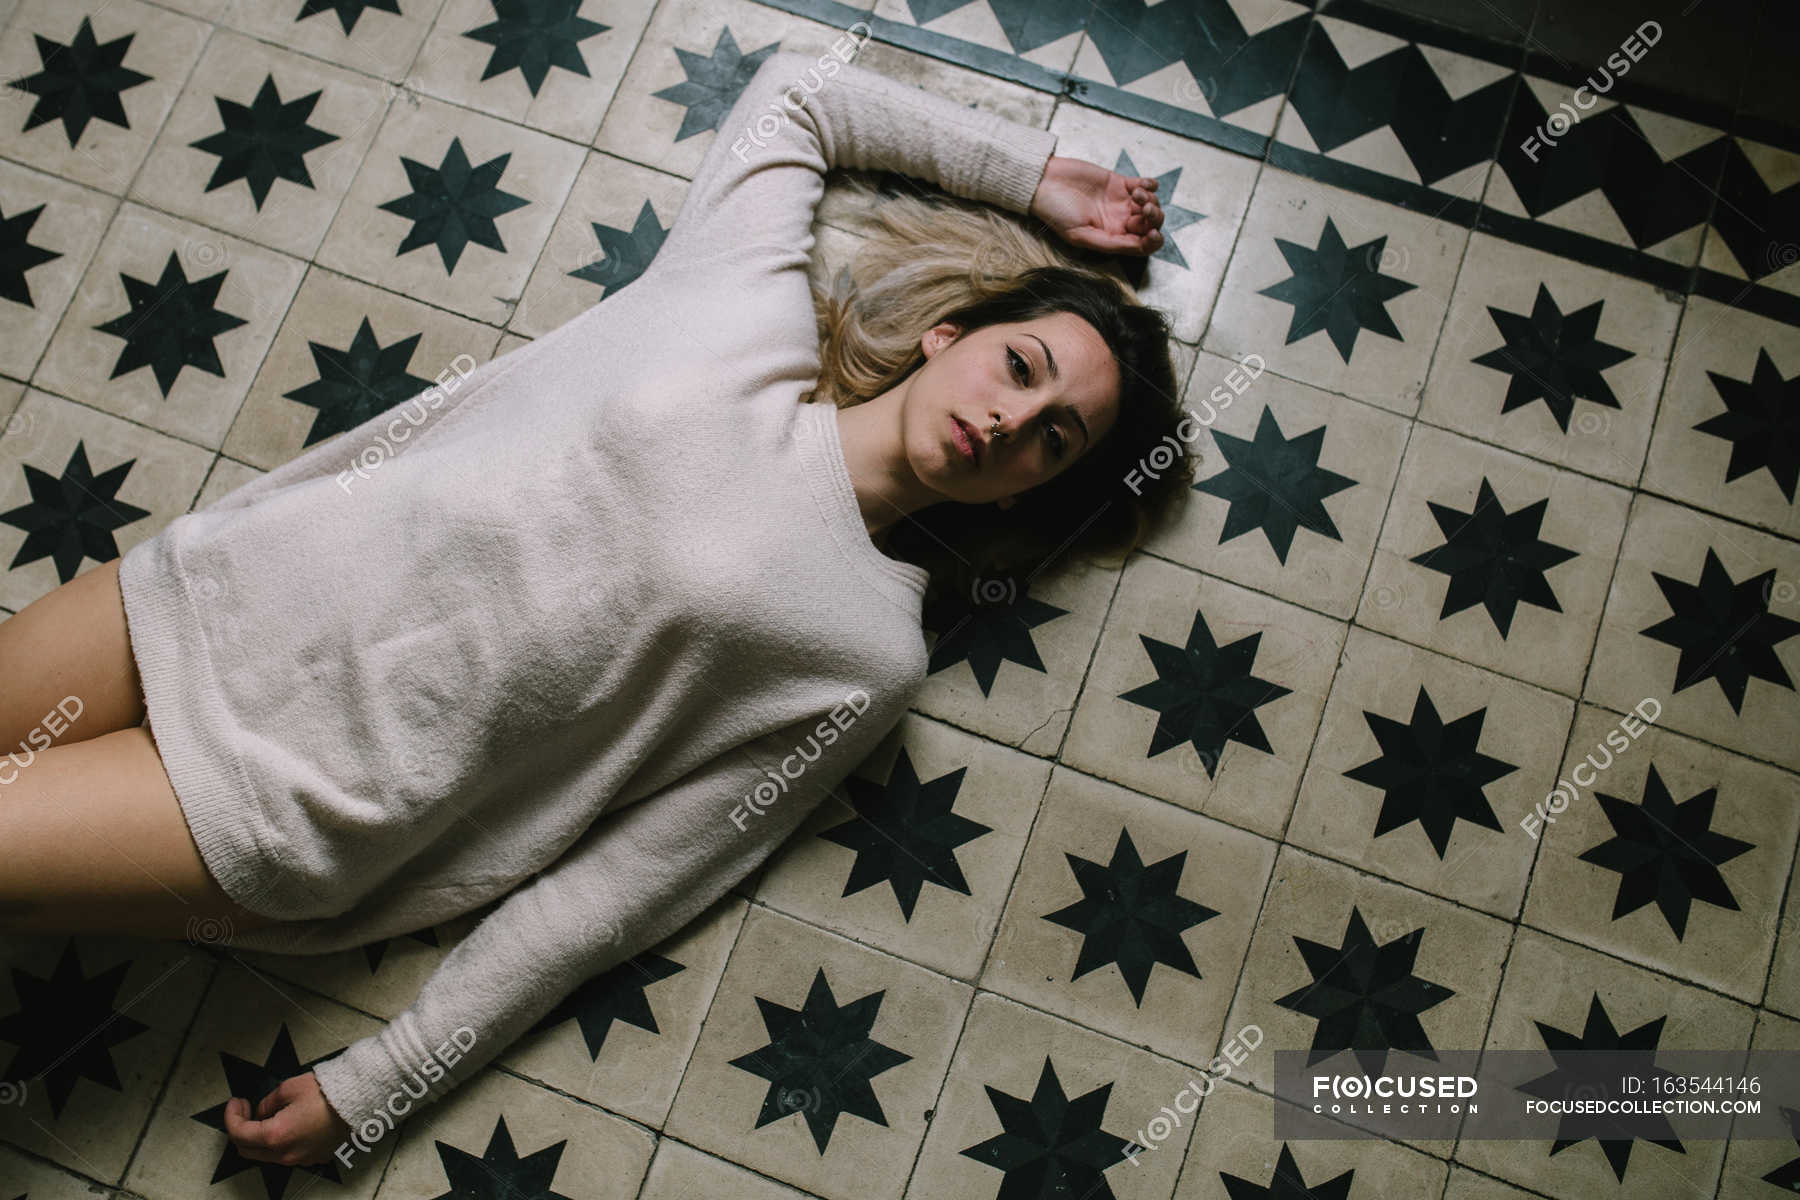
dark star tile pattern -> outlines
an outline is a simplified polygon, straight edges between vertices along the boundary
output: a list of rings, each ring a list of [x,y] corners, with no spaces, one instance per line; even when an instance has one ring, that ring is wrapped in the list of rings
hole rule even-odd
[[[1693,426],[1696,431],[1730,442],[1731,450],[1724,480],[1726,484],[1758,470],[1766,470],[1788,500],[1793,503],[1800,480],[1800,375],[1785,380],[1766,350],[1759,347],[1752,377],[1743,381],[1715,371],[1706,372],[1726,410]]]
[[[529,1197],[533,1200],[574,1200],[550,1187],[568,1139],[563,1139],[525,1155],[520,1155],[504,1114],[500,1114],[484,1148],[479,1155],[435,1138],[433,1144],[451,1188],[435,1200],[510,1200],[515,1197]]]
[[[1483,605],[1503,638],[1509,635],[1518,603],[1528,603],[1557,613],[1562,611],[1545,572],[1576,557],[1575,551],[1544,541],[1538,536],[1547,508],[1547,500],[1540,500],[1509,513],[1501,506],[1487,477],[1482,478],[1473,510],[1467,514],[1442,503],[1428,502],[1428,506],[1446,541],[1414,557],[1411,561],[1450,578],[1439,615],[1442,619],[1478,604]]]
[[[1582,120],[1554,155],[1522,156],[1515,136],[1543,122],[1543,100],[1511,75],[1453,97],[1431,63],[1438,49],[1499,61],[1456,28],[1519,46],[1523,36],[1490,27],[1522,0],[1486,5],[1482,22],[1406,0],[1338,0],[1330,15],[1409,42],[1352,67],[1298,6],[1251,29],[1225,0],[1027,4],[1020,0],[902,0],[917,23],[982,6],[1018,54],[1082,32],[1113,80],[1078,91],[1084,103],[1240,150],[1221,120],[1281,96],[1320,149],[1281,148],[1286,169],[1425,212],[1418,193],[1331,157],[1363,138],[1392,136],[1425,190],[1491,159],[1527,215],[1491,212],[1496,234],[1671,288],[1730,298],[1747,281],[1743,306],[1800,326],[1789,249],[1800,230],[1800,189],[1768,156],[1791,141],[1764,109],[1760,147],[1705,134],[1664,155],[1654,103],[1622,91],[1627,106]],[[1640,794],[1595,794],[1607,824],[1581,852],[1582,870],[1605,875],[1615,921],[1637,913],[1679,943],[1713,936],[1693,909],[1751,907],[1734,871],[1793,848],[1748,841],[1750,830],[1714,828],[1718,789],[1694,784],[1672,795],[1653,765]],[[731,1063],[768,1083],[761,1113],[742,1113],[746,1130],[799,1114],[822,1157],[848,1114],[891,1137],[880,1075],[913,1059],[872,1036],[876,1011],[899,1012],[900,995],[875,991],[839,1004],[822,969],[797,1010],[759,1000],[768,1043]],[[1183,940],[1220,913],[1178,889],[1184,850],[1147,863],[1123,826],[1108,859],[1065,855],[1069,894],[1032,918],[1069,931],[1061,984],[1114,965],[1133,1003],[1202,970]],[[1735,713],[1794,683],[1779,656],[1800,624],[1771,608],[1787,576],[1760,562],[1733,579],[1710,547],[1694,546],[1692,566],[1655,577],[1668,613],[1640,621],[1643,653],[1675,663],[1673,691],[1715,682]],[[1363,712],[1378,752],[1344,773],[1383,796],[1371,838],[1395,832],[1441,863],[1458,821],[1494,832],[1506,818],[1486,786],[1529,768],[1480,751],[1486,708],[1442,713],[1421,685],[1410,717]],[[1485,343],[1460,357],[1505,378],[1504,414],[1542,402],[1566,439],[1654,397],[1620,387],[1610,369],[1632,356],[1601,335],[1617,310],[1548,274],[1531,303],[1482,304]],[[1313,982],[1268,1000],[1315,1020],[1314,1053],[1432,1052],[1419,1018],[1456,993],[1414,964],[1434,921],[1399,938],[1354,910],[1338,945],[1293,939]],[[1198,613],[1186,647],[1140,637],[1157,677],[1121,697],[1159,715],[1149,755],[1190,741],[1210,776],[1230,740],[1269,754],[1307,753],[1264,737],[1256,710],[1288,695],[1282,663],[1257,663],[1260,634]],[[995,832],[955,811],[962,771],[920,782],[903,750],[889,784],[853,789],[855,815],[819,835],[852,852],[843,894],[884,885],[905,920],[926,897],[962,905],[971,893],[956,852]],[[1342,541],[1332,498],[1368,483],[1318,466],[1339,425],[1279,421],[1266,409],[1252,437],[1213,437],[1223,469],[1196,487],[1200,503],[1227,505],[1221,542],[1261,532],[1272,567],[1295,570],[1294,539]],[[99,10],[90,21],[24,42],[38,62],[12,71],[18,124],[79,148],[101,129],[156,130],[137,113],[161,69],[130,20]],[[1106,1176],[1131,1145],[1106,1122],[1107,1085],[1070,1097],[1047,1054],[1035,1088],[986,1092],[1003,1133],[959,1152],[993,1171],[993,1195],[1112,1194]],[[1559,581],[1582,567],[1539,533],[1552,496],[1507,513],[1494,497],[1487,477],[1471,512],[1431,505],[1443,542],[1413,560],[1446,577],[1441,619],[1479,605],[1512,648],[1519,604],[1559,613]],[[1387,304],[1415,287],[1383,266],[1407,251],[1391,231],[1331,220],[1277,246],[1290,273],[1263,293],[1292,307],[1288,343],[1320,333],[1346,365],[1359,346],[1402,337]],[[1791,505],[1797,482],[1793,364],[1777,340],[1705,371],[1708,410],[1684,419],[1681,436],[1730,448],[1718,487],[1765,473]],[[29,501],[0,514],[0,525],[26,533],[12,566],[52,559],[61,579],[118,555],[115,532],[151,515],[116,496],[150,466],[127,456],[96,476],[80,442],[60,474],[20,462]],[[349,132],[310,124],[321,93],[281,95],[271,76],[252,94],[217,95],[218,129],[191,144],[216,159],[206,190],[234,190],[257,212],[281,188],[312,188],[307,158]],[[221,375],[215,342],[252,316],[218,309],[223,274],[184,270],[185,254],[153,281],[122,275],[132,310],[95,326],[123,342],[113,377],[149,365],[166,399],[177,399],[183,366]],[[472,164],[450,130],[438,167],[404,160],[414,192],[382,206],[413,223],[397,255],[435,245],[447,275],[471,243],[505,255],[504,213],[538,200],[525,180],[500,188],[510,155]],[[282,382],[314,414],[304,444],[318,443],[425,388],[415,333],[381,345],[364,317],[310,349],[317,378]],[[535,97],[555,72],[588,77],[583,51],[616,31],[580,17],[575,0],[491,0],[492,18],[455,32],[492,48],[469,78],[517,77]],[[1001,664],[1043,675],[1040,649],[1066,611],[1031,595],[1022,580],[1016,592],[936,615],[932,672],[967,661],[985,698],[1004,703]],[[791,39],[751,25],[716,25],[656,51],[680,61],[685,81],[655,94],[683,112],[677,142],[717,129],[758,65]],[[661,1036],[659,983],[688,967],[650,952],[588,981],[534,1028],[575,1022],[595,1060],[610,1040]],[[535,1137],[502,1115],[482,1143],[432,1145],[455,1195],[558,1195],[551,1184],[567,1142]],[[37,282],[83,251],[55,234],[56,202],[0,190],[0,314],[43,302]],[[118,1004],[116,970],[84,980],[70,946],[52,981],[12,974],[20,1009],[0,1014],[0,1041],[20,1045],[7,1074],[36,1051],[11,1036]],[[644,273],[667,233],[647,203],[618,227],[591,223],[597,260],[553,265],[608,297]],[[1216,1173],[1230,1198],[1352,1195],[1354,1173],[1335,1164],[1303,1175],[1287,1146],[1266,1147],[1273,1171]],[[115,1046],[142,1033],[116,1012],[107,1038],[41,1073],[59,1114],[96,1086],[119,1090]],[[409,0],[293,0],[284,19],[336,25],[351,41],[368,38]],[[1546,1047],[1656,1047],[1661,1020],[1620,1033],[1597,996],[1581,1035],[1538,1024]],[[263,1065],[221,1057],[234,1092],[254,1098],[302,1065],[284,1028]],[[1129,89],[1178,62],[1201,81],[1205,103],[1179,119]],[[296,1191],[293,1170],[225,1156],[205,1165],[221,1181],[257,1168],[261,1195]],[[1574,204],[1617,219],[1623,243],[1553,227]],[[1664,270],[1703,229],[1723,270]],[[1165,232],[1220,218],[1167,202]],[[1601,1138],[1607,1164],[1623,1180],[1633,1145]],[[1778,1189],[1800,1181],[1798,1158],[1763,1177]],[[1151,272],[1188,269],[1171,240]],[[1134,146],[1114,166],[1131,174],[1149,157]],[[364,948],[371,974],[392,943]],[[222,1131],[222,1104],[194,1118]],[[1450,204],[1444,219],[1469,225],[1469,209]],[[1158,176],[1166,201],[1180,171]],[[1582,1140],[1571,1127],[1550,1154]]]
[[[647,270],[664,241],[668,232],[660,223],[648,199],[643,202],[630,231],[594,222],[589,223],[602,252],[602,258],[568,271],[569,275],[600,287],[600,300],[633,282]]]
[[[431,386],[431,379],[410,374],[408,368],[422,334],[415,333],[384,346],[379,345],[367,315],[363,317],[348,347],[341,349],[315,341],[308,341],[318,378],[283,393],[284,397],[317,409],[303,444],[308,446],[360,425],[363,421],[400,403]]]
[[[1445,723],[1425,687],[1420,686],[1409,723],[1366,711],[1364,716],[1382,754],[1343,773],[1351,779],[1383,790],[1383,801],[1373,836],[1379,837],[1417,820],[1440,860],[1444,857],[1457,819],[1500,832],[1501,826],[1483,790],[1484,786],[1517,770],[1516,766],[1480,752],[1477,748],[1487,709],[1479,708]]]
[[[1720,866],[1755,848],[1754,844],[1711,829],[1718,789],[1711,787],[1677,805],[1653,764],[1649,767],[1641,804],[1597,791],[1595,795],[1615,833],[1611,838],[1584,851],[1579,858],[1620,875],[1612,916],[1615,921],[1654,902],[1677,939],[1685,939],[1690,911],[1695,900],[1736,911],[1740,908],[1720,870]]]
[[[1602,1051],[1617,1053],[1642,1063],[1633,1070],[1653,1088],[1652,1078],[1669,1078],[1673,1073],[1654,1065],[1654,1052],[1660,1040],[1665,1018],[1659,1017],[1627,1032],[1619,1032],[1597,993],[1592,996],[1584,1030],[1577,1035],[1539,1021],[1534,1023],[1553,1059],[1561,1053]],[[1592,1130],[1610,1126],[1603,1118],[1572,1115],[1560,1118],[1558,1134],[1548,1154],[1554,1155],[1596,1134]],[[1556,1070],[1519,1085],[1519,1091],[1545,1098],[1565,1096],[1576,1072],[1559,1064]],[[1618,1181],[1624,1182],[1635,1139],[1598,1137],[1599,1144]],[[1667,1132],[1667,1136],[1649,1139],[1653,1144],[1679,1153],[1685,1152],[1665,1117],[1653,1117],[1654,1122]]]
[[[183,369],[192,368],[223,378],[224,374],[214,339],[248,323],[245,318],[218,309],[215,303],[229,270],[190,281],[176,251],[171,250],[158,279],[153,282],[121,274],[130,310],[94,327],[125,341],[111,371],[111,379],[148,365],[164,397],[168,397]]]
[[[1051,1058],[1046,1054],[1036,1088],[1029,1099],[1011,1095],[987,1084],[985,1090],[1004,1132],[960,1151],[964,1155],[1005,1173],[996,1195],[997,1200],[1024,1200],[1028,1197],[1079,1196],[1103,1200],[1116,1196],[1103,1172],[1122,1162],[1133,1143],[1102,1128],[1112,1084],[1108,1082],[1077,1097],[1068,1096],[1055,1071]]]
[[[136,35],[129,33],[100,43],[90,19],[86,15],[71,42],[62,44],[40,34],[33,36],[43,67],[36,73],[9,81],[11,87],[37,97],[22,127],[27,131],[56,120],[61,122],[70,147],[77,146],[91,121],[98,120],[124,128],[131,127],[121,95],[127,90],[149,82],[152,76],[122,65]]]
[[[61,252],[46,247],[34,245],[28,240],[33,226],[43,213],[44,204],[7,216],[0,205],[0,298],[29,307],[35,307],[26,273],[33,268],[61,257]]]
[[[254,1062],[227,1051],[218,1052],[219,1066],[226,1080],[227,1094],[216,1104],[189,1117],[220,1132],[223,1145],[208,1184],[216,1184],[254,1170],[268,1200],[282,1200],[297,1171],[337,1184],[342,1182],[341,1162],[333,1157],[318,1163],[292,1166],[249,1158],[225,1135],[225,1108],[232,1098],[245,1098],[254,1112],[261,1099],[291,1077],[308,1073],[316,1063],[337,1054],[335,1050],[302,1063],[299,1059],[285,1020],[281,1025],[263,1062]]]
[[[580,42],[605,32],[611,27],[576,15],[582,0],[491,0],[495,19],[465,32],[463,36],[494,47],[481,77],[484,81],[516,69],[522,74],[533,97],[538,94],[551,68],[556,67],[587,78],[590,73],[580,50]]]
[[[1158,963],[1200,979],[1200,972],[1181,937],[1182,932],[1220,914],[1214,910],[1178,894],[1177,887],[1188,855],[1184,849],[1148,865],[1143,862],[1127,829],[1121,829],[1109,863],[1099,863],[1065,852],[1068,865],[1083,893],[1082,899],[1045,915],[1043,919],[1083,935],[1072,979],[1109,964],[1118,966],[1135,1003],[1141,1006],[1153,967]]]
[[[1566,434],[1575,400],[1584,399],[1611,409],[1621,405],[1601,372],[1629,358],[1630,352],[1601,341],[1596,335],[1604,302],[1598,301],[1564,314],[1545,285],[1540,284],[1530,315],[1511,313],[1492,305],[1487,309],[1506,344],[1475,358],[1474,363],[1511,375],[1501,412],[1509,412],[1541,399]]]
[[[840,1005],[836,1000],[822,967],[815,974],[801,1008],[795,1010],[760,996],[755,997],[770,1039],[763,1047],[732,1059],[731,1065],[766,1079],[769,1085],[755,1123],[758,1128],[796,1113],[802,1114],[820,1155],[825,1154],[839,1119],[849,1114],[882,1126],[889,1123],[870,1083],[874,1076],[909,1061],[911,1057],[869,1036],[886,992],[877,991]]]
[[[1254,711],[1289,694],[1288,688],[1252,674],[1262,634],[1258,632],[1222,647],[1216,642],[1202,612],[1196,609],[1186,646],[1176,646],[1142,633],[1138,636],[1158,678],[1120,694],[1120,698],[1159,713],[1146,755],[1152,757],[1184,742],[1190,743],[1210,776],[1214,776],[1228,740],[1271,754],[1275,753]]]
[[[1695,584],[1658,572],[1653,574],[1672,615],[1640,631],[1643,636],[1676,648],[1680,653],[1672,686],[1676,693],[1709,680],[1715,681],[1734,712],[1742,712],[1749,683],[1753,678],[1791,691],[1796,687],[1776,654],[1776,647],[1800,632],[1800,622],[1769,611],[1777,574],[1773,569],[1743,580],[1733,580],[1710,545]]]
[[[1385,302],[1418,286],[1382,273],[1381,264],[1387,236],[1378,237],[1354,247],[1348,247],[1331,217],[1327,217],[1316,248],[1280,238],[1275,239],[1292,275],[1258,293],[1294,306],[1286,338],[1289,344],[1324,331],[1344,362],[1349,363],[1360,333],[1366,331],[1397,340],[1405,340],[1385,308]]]
[[[966,768],[961,767],[922,784],[906,750],[902,746],[886,784],[879,786],[851,775],[843,782],[856,816],[820,832],[818,837],[853,851],[856,858],[840,894],[847,896],[884,882],[889,883],[904,918],[910,922],[924,885],[928,882],[954,893],[970,896],[970,887],[955,856],[955,849],[992,831],[990,827],[952,811]]]
[[[1413,975],[1413,967],[1425,930],[1418,929],[1387,943],[1377,944],[1359,910],[1353,907],[1341,945],[1333,946],[1298,937],[1293,939],[1312,978],[1309,983],[1276,999],[1275,1004],[1317,1020],[1308,1058],[1309,1066],[1348,1049],[1365,1072],[1380,1075],[1390,1052],[1398,1050],[1434,1059],[1436,1055],[1418,1016],[1455,995],[1453,988]]]
[[[370,11],[380,11],[399,15],[402,11],[397,0],[303,0],[295,21],[319,15],[336,15],[345,36],[353,35],[364,13]]]
[[[1343,538],[1324,505],[1324,499],[1356,484],[1356,480],[1317,465],[1327,429],[1323,425],[1290,438],[1284,436],[1272,409],[1264,408],[1253,437],[1247,440],[1215,430],[1212,440],[1229,467],[1224,471],[1194,484],[1194,489],[1226,500],[1231,506],[1219,538],[1222,543],[1260,528],[1278,560],[1285,565],[1296,533],[1300,528],[1342,542]]]
[[[1045,669],[1034,639],[1034,629],[1069,612],[1029,594],[1030,578],[976,575],[967,588],[946,590],[932,596],[922,617],[923,628],[937,636],[927,666],[928,676],[966,661],[984,696],[990,695],[1003,661],[1042,673]]]
[[[709,55],[704,55],[679,47],[675,50],[686,76],[684,81],[653,93],[655,97],[683,106],[684,114],[675,141],[681,141],[705,131],[717,129],[763,61],[780,50],[779,43],[770,43],[748,54],[742,53],[728,26],[722,28]]]
[[[472,243],[504,254],[506,248],[495,219],[530,202],[524,197],[502,190],[499,185],[511,156],[510,151],[478,165],[471,164],[460,138],[454,136],[437,168],[403,155],[403,164],[413,191],[382,203],[379,207],[411,221],[412,226],[396,251],[397,256],[427,246],[434,246],[439,252],[446,273],[452,275],[467,246]]]
[[[1346,1171],[1315,1184],[1309,1184],[1300,1170],[1289,1147],[1282,1143],[1273,1173],[1266,1186],[1221,1170],[1219,1176],[1230,1200],[1347,1200],[1355,1175],[1354,1171]]]
[[[116,494],[132,471],[136,460],[128,460],[97,474],[91,468],[85,444],[79,441],[59,477],[24,462],[21,466],[32,498],[29,503],[0,514],[0,522],[25,531],[27,536],[9,565],[9,569],[46,558],[52,559],[61,583],[74,578],[85,558],[107,563],[120,555],[114,535],[118,529],[151,515],[149,511],[118,499]]]
[[[308,124],[308,119],[322,94],[319,90],[286,102],[282,101],[272,75],[265,78],[251,104],[247,106],[223,96],[215,97],[223,129],[193,143],[195,147],[220,158],[205,188],[210,192],[240,179],[246,181],[256,207],[259,211],[278,178],[309,189],[314,186],[304,160],[308,152],[338,139],[336,135]]]
[[[123,998],[118,993],[131,963],[123,962],[91,976],[81,966],[74,938],[64,941],[56,967],[47,979],[15,967],[9,972],[21,1006],[16,1012],[0,1013],[0,1041],[17,1047],[0,1071],[0,1078],[19,1085],[44,1088],[53,1115],[61,1117],[81,1081],[117,1092],[123,1092],[113,1048],[146,1032],[145,1025],[117,1007]]]

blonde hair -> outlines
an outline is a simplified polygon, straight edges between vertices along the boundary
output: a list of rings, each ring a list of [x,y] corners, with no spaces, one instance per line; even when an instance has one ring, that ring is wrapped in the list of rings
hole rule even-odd
[[[850,263],[823,284],[815,277],[812,290],[821,361],[819,382],[803,399],[844,408],[867,401],[899,384],[926,360],[919,341],[926,330],[948,319],[967,329],[1059,311],[1071,311],[1095,325],[1120,366],[1119,412],[1111,430],[1067,469],[1021,495],[1010,509],[945,501],[915,512],[889,529],[886,552],[929,568],[934,591],[995,593],[995,576],[1034,570],[1056,551],[1121,561],[1163,522],[1192,483],[1197,462],[1177,432],[1183,417],[1169,345],[1168,317],[1143,303],[1112,257],[1063,248],[1036,220],[946,195],[899,176],[901,193],[883,197],[862,173],[845,176],[845,199],[857,208],[863,242]],[[1160,444],[1151,472],[1141,465]]]

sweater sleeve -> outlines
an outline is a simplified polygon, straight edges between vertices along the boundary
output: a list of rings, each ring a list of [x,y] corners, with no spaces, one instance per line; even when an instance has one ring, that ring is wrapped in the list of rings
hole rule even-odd
[[[1018,213],[1026,213],[1059,136],[969,107],[842,60],[831,52],[816,56],[783,50],[765,61],[743,90],[701,162],[657,261],[726,258],[757,242],[805,253],[827,170],[832,167],[899,171],[928,181],[959,197],[987,202]]]
[[[478,1071],[586,980],[680,931],[759,865],[892,728],[905,706],[854,713],[841,704],[826,714],[743,745],[620,811],[604,814],[552,864],[512,892],[445,955],[410,1007],[379,1031],[312,1068],[325,1098],[367,1148],[413,1111],[429,1104]]]

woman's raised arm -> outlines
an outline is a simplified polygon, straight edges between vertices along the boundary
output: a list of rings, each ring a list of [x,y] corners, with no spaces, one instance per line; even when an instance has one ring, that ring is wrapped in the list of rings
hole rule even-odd
[[[784,50],[765,60],[721,125],[697,172],[657,263],[724,259],[759,245],[804,255],[827,170],[833,167],[898,171],[926,180],[955,195],[992,204],[1026,214],[1058,140],[1056,134],[967,107],[842,60],[830,50],[820,56]]]

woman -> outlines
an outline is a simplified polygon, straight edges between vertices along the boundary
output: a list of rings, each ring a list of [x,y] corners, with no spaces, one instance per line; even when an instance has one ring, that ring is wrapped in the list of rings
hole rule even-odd
[[[394,1022],[266,1096],[233,1099],[226,1128],[246,1157],[285,1164],[352,1160],[402,1117],[476,1071],[584,980],[674,934],[751,871],[895,724],[925,677],[922,605],[1074,552],[1129,551],[1186,487],[1190,461],[1145,476],[1144,460],[1181,422],[1164,318],[1107,275],[1076,267],[1010,216],[901,198],[885,208],[867,290],[826,294],[808,284],[809,230],[829,166],[905,170],[968,200],[1036,216],[1073,245],[1097,253],[1150,254],[1162,243],[1154,182],[1052,154],[1057,139],[859,69],[783,51],[761,66],[703,160],[667,242],[642,278],[543,338],[321,444],[47,595],[0,626],[0,744],[21,746],[0,797],[0,930],[188,937],[262,950],[318,954],[425,927],[497,900]]]

